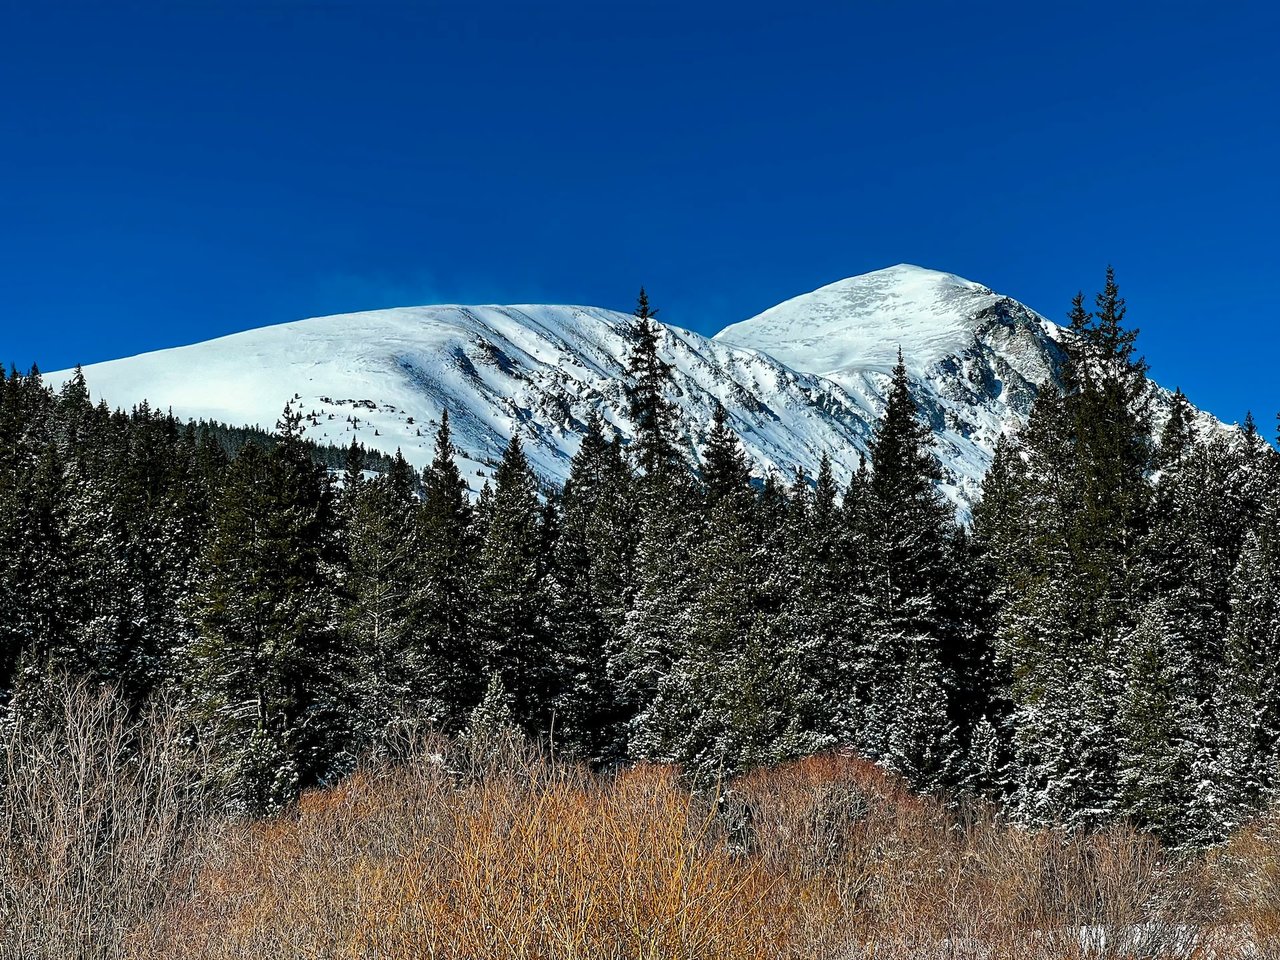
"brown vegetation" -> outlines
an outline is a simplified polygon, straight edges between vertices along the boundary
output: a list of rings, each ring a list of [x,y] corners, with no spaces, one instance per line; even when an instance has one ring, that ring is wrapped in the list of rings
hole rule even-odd
[[[1014,958],[1276,956],[1280,935],[1280,815],[1262,820],[1211,856],[1174,863],[1151,838],[1121,827],[1090,835],[1016,828],[981,806],[958,809],[911,795],[895,777],[856,757],[831,754],[754,772],[711,794],[691,793],[672,768],[643,766],[605,778],[547,758],[515,738],[425,746],[411,763],[358,773],[331,790],[307,794],[289,815],[263,822],[214,821],[202,815],[201,786],[163,714],[143,725],[127,722],[114,701],[80,692],[62,742],[50,731],[11,731],[0,807],[0,957],[268,958],[644,958]]]
[[[1226,928],[1250,931],[1256,950],[1254,956],[1268,960],[1280,960],[1280,807],[1270,812],[1238,832],[1229,843],[1211,856],[1212,872],[1225,908]]]
[[[824,756],[753,774],[712,796],[693,795],[669,767],[640,767],[603,780],[507,744],[498,761],[480,767],[425,761],[390,771],[355,776],[334,790],[306,796],[294,817],[239,827],[201,873],[192,898],[146,928],[150,940],[162,924],[169,955],[215,958],[297,956],[416,958],[717,958],[1194,956],[1203,919],[1186,876],[1165,860],[1155,842],[1125,829],[1076,838],[1007,827],[985,812],[964,823],[938,805],[910,796],[894,778],[855,757]]]
[[[119,697],[82,685],[63,683],[52,700],[63,705],[54,717],[10,723],[0,739],[0,960],[118,956],[127,931],[142,937],[139,919],[187,895],[178,881],[193,874],[207,844],[216,838],[207,825],[208,798],[199,751],[186,744],[175,713],[161,706],[141,717],[131,717]]]

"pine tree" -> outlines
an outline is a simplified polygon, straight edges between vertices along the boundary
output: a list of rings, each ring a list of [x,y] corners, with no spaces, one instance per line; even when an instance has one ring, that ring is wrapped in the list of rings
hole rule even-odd
[[[1275,791],[1280,759],[1280,647],[1280,511],[1273,497],[1262,513],[1255,528],[1247,535],[1231,585],[1231,618],[1224,651],[1219,694],[1220,710],[1221,777],[1234,788],[1224,799],[1224,825],[1228,830],[1246,820]]]
[[[865,748],[923,786],[942,786],[955,778],[959,769],[955,664],[959,639],[945,619],[945,595],[948,585],[949,538],[954,528],[952,513],[935,486],[941,472],[932,450],[932,435],[911,397],[905,365],[900,354],[892,375],[886,410],[871,441],[871,472],[865,517],[868,547],[867,604],[869,619],[870,698],[876,709],[861,733]]]
[[[50,683],[62,674],[81,675],[92,669],[89,659],[75,643],[76,591],[66,547],[66,522],[67,500],[65,470],[62,458],[51,443],[36,450],[21,450],[9,498],[4,553],[6,656],[12,671],[9,690],[12,708],[30,717],[45,717],[51,705],[49,697]]]
[[[1098,628],[1110,628],[1129,604],[1127,575],[1137,542],[1146,529],[1150,490],[1146,475],[1152,464],[1149,398],[1145,362],[1133,352],[1138,329],[1124,329],[1125,301],[1120,297],[1112,268],[1108,268],[1104,290],[1096,296],[1096,313],[1084,313],[1079,295],[1073,305],[1067,378],[1070,385],[1067,401],[1075,443],[1081,507],[1075,520],[1074,538],[1080,563],[1100,593],[1097,614],[1103,619]]]
[[[210,539],[202,559],[203,579],[194,602],[198,635],[189,649],[190,718],[214,747],[215,759],[234,807],[252,814],[278,810],[302,787],[324,781],[341,765],[342,718],[331,561],[332,503],[327,481],[301,441],[299,415],[286,405],[276,445],[269,453],[252,444],[244,446],[231,465],[214,507]]]
[[[597,762],[618,761],[625,753],[625,723],[628,718],[618,697],[610,666],[622,652],[622,630],[632,577],[635,528],[631,497],[631,475],[619,443],[605,439],[602,419],[593,411],[579,451],[575,454],[563,493],[560,535],[555,546],[557,587],[555,616],[562,650],[562,689],[556,705],[556,747]]]
[[[549,619],[551,601],[542,565],[541,509],[535,479],[526,459],[518,435],[513,435],[498,469],[476,563],[474,605],[471,620],[473,644],[481,657],[484,671],[498,676],[510,699],[511,709],[518,723],[530,734],[549,730],[559,671],[551,641]]]
[[[415,486],[412,470],[399,454],[388,472],[368,481],[349,476],[343,488],[346,535],[343,622],[345,637],[344,650],[349,662],[355,753],[378,756],[397,742],[396,732],[407,723],[439,720],[443,710],[435,698],[435,666],[416,629],[419,618],[416,602],[419,580],[417,562],[421,554],[417,539]]]
[[[1162,430],[1155,457],[1155,463],[1159,468],[1164,469],[1180,464],[1194,442],[1196,434],[1191,405],[1179,387],[1172,396],[1169,416]]]
[[[418,586],[411,603],[416,619],[413,630],[424,662],[419,678],[426,686],[418,691],[419,703],[437,705],[439,722],[446,726],[460,723],[479,701],[485,683],[481,659],[470,632],[473,576],[477,541],[472,507],[466,496],[466,486],[457,467],[447,409],[442,414],[432,461],[424,472],[422,505],[418,513],[416,542],[420,554],[414,565]]]
[[[1156,488],[1151,529],[1142,542],[1137,569],[1144,609],[1156,608],[1161,616],[1140,618],[1133,638],[1139,649],[1131,651],[1131,662],[1139,663],[1143,648],[1157,650],[1162,658],[1156,666],[1180,694],[1168,703],[1168,716],[1162,721],[1171,732],[1169,751],[1187,759],[1168,768],[1175,781],[1160,786],[1166,795],[1182,798],[1168,804],[1169,821],[1157,824],[1135,810],[1131,813],[1177,844],[1213,842],[1218,837],[1231,791],[1228,780],[1218,775],[1216,706],[1230,613],[1230,584],[1251,520],[1241,504],[1240,459],[1233,442],[1216,436],[1208,441],[1191,440],[1177,456],[1168,458]],[[1121,736],[1122,778],[1132,778],[1127,768],[1149,766],[1150,760],[1131,749],[1127,732]],[[1149,661],[1142,671],[1129,669],[1127,683],[1137,699],[1152,670]]]
[[[708,524],[694,551],[692,596],[683,624],[683,635],[670,666],[659,679],[654,698],[636,720],[633,744],[639,756],[679,763],[697,781],[713,781],[762,763],[774,762],[816,747],[816,741],[802,733],[796,704],[802,682],[793,657],[772,626],[765,552],[753,508],[755,497],[748,489],[726,494],[712,509]]]
[[[1070,417],[1063,396],[1048,388],[1038,396],[1015,452],[1006,456],[984,486],[984,504],[975,521],[994,575],[1000,659],[1009,677],[1009,695],[1012,702],[1014,805],[1024,817],[1037,822],[1068,818],[1083,804],[1096,808],[1105,798],[1085,795],[1089,776],[1083,769],[1082,755],[1096,740],[1096,731],[1089,731],[1083,700],[1098,675],[1093,668],[1089,640],[1079,622],[1080,587],[1069,536],[1078,502],[1078,482]]]
[[[724,407],[717,402],[712,424],[702,456],[701,477],[709,504],[713,507],[725,498],[739,494],[748,489],[750,484],[750,470],[746,456],[737,436],[728,425],[728,415]]]
[[[1194,810],[1193,781],[1200,745],[1201,719],[1192,684],[1187,638],[1165,604],[1155,601],[1143,610],[1129,643],[1126,686],[1120,702],[1117,724],[1123,746],[1119,776],[1121,808],[1138,826],[1155,831],[1167,842],[1178,844],[1196,832],[1188,821]]]
[[[636,319],[635,338],[627,370],[631,381],[628,391],[628,414],[635,426],[635,447],[637,463],[645,476],[658,478],[677,471],[681,465],[674,435],[674,412],[665,394],[671,367],[661,356],[660,345],[661,329],[654,319],[658,311],[650,309],[646,291],[641,288],[634,315]]]
[[[622,711],[633,719],[631,736],[638,736],[643,714],[649,713],[661,681],[671,669],[685,641],[685,622],[696,587],[695,545],[701,540],[705,518],[700,495],[688,475],[672,474],[661,485],[642,478],[633,487],[633,512],[636,518],[636,543],[631,601],[623,623],[621,647],[611,660],[610,671]]]
[[[815,736],[829,742],[848,737],[858,726],[853,720],[870,691],[859,662],[863,649],[862,626],[867,618],[861,602],[866,596],[864,554],[841,508],[829,458],[823,453],[813,487],[799,470],[791,489],[780,555],[768,562],[772,577],[779,581],[780,606],[776,626],[809,693],[808,701],[798,704],[801,725]],[[844,501],[851,507],[860,494],[852,486]]]

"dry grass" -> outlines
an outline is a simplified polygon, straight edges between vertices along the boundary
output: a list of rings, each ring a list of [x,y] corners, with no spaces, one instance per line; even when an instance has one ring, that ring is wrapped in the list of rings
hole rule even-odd
[[[1228,844],[1212,856],[1210,870],[1226,908],[1225,920],[1230,927],[1251,932],[1255,947],[1255,956],[1269,960],[1280,960],[1280,807],[1274,809],[1237,833]]]
[[[911,796],[892,776],[854,757],[818,757],[747,776],[717,796],[692,795],[669,767],[640,767],[606,780],[510,748],[503,763],[460,775],[453,764],[429,762],[353,777],[336,790],[306,796],[294,817],[240,827],[202,874],[191,899],[163,920],[168,957],[573,958],[734,958],[941,957],[1030,958],[1195,956],[1201,922],[1188,887],[1152,841],[1125,830],[1076,838],[1018,830],[984,814],[965,824],[937,805]]]
[[[750,774],[712,794],[691,792],[670,767],[642,766],[608,778],[552,761],[518,739],[417,744],[406,764],[359,772],[331,790],[308,793],[288,815],[257,823],[204,817],[203,788],[170,716],[161,711],[145,723],[129,719],[113,699],[73,690],[63,728],[10,730],[0,797],[0,957],[265,958],[527,958],[531,960],[718,960],[722,958],[1069,960],[1073,958],[1280,957],[1280,813],[1260,821],[1208,859],[1171,863],[1154,840],[1122,827],[1089,835],[1020,829],[981,807],[952,808],[913,795],[885,771],[849,755],[820,756]]]

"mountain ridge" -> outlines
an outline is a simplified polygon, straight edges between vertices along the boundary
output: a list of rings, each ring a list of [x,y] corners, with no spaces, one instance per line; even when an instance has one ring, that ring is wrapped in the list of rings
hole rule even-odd
[[[422,466],[430,459],[440,413],[448,408],[464,474],[473,493],[482,486],[511,434],[519,431],[534,469],[546,483],[563,484],[591,411],[601,412],[608,429],[629,441],[635,430],[627,414],[624,379],[635,332],[635,317],[598,307],[569,305],[449,305],[367,311],[285,322],[198,343],[85,366],[83,372],[92,394],[117,407],[147,402],[181,416],[271,427],[287,401],[305,414],[309,437],[344,446],[353,439]],[[660,351],[673,370],[669,393],[686,453],[697,455],[718,404],[724,405],[758,476],[774,471],[786,479],[796,467],[814,473],[825,450],[841,484],[856,470],[883,407],[891,361],[902,348],[915,397],[934,432],[945,477],[940,487],[964,514],[973,501],[999,435],[1023,423],[1041,383],[1061,380],[1063,329],[1012,298],[953,274],[902,264],[819,287],[706,337],[675,325],[660,324]]]

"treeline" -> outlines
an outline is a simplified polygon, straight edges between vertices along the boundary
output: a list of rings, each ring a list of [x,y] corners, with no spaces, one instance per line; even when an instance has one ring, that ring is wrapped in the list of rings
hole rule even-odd
[[[825,459],[817,475],[755,481],[721,410],[695,464],[681,456],[655,324],[643,295],[637,310],[628,390],[635,440],[626,446],[599,417],[591,417],[564,490],[541,490],[515,436],[478,500],[467,498],[444,416],[431,465],[418,474],[400,457],[376,463],[354,443],[339,474],[303,436],[301,415],[288,407],[271,442],[231,442],[209,425],[185,425],[145,407],[126,414],[91,404],[80,377],[54,393],[37,375],[8,375],[0,386],[0,689],[9,717],[39,718],[62,675],[87,675],[116,686],[138,707],[159,692],[176,701],[235,809],[257,814],[282,808],[303,788],[343,776],[364,755],[393,759],[410,726],[514,725],[564,754],[605,766],[643,759],[680,762],[694,779],[709,780],[838,745],[854,748],[926,789],[985,793],[1025,821],[1087,827],[1127,818],[1180,846],[1214,842],[1273,795],[1280,766],[1280,466],[1256,430],[1198,435],[1182,394],[1155,442],[1149,385],[1111,273],[1093,311],[1075,301],[1064,390],[1044,389],[1024,430],[1001,443],[969,528],[936,490],[939,468],[900,361],[865,465],[839,490]]]

